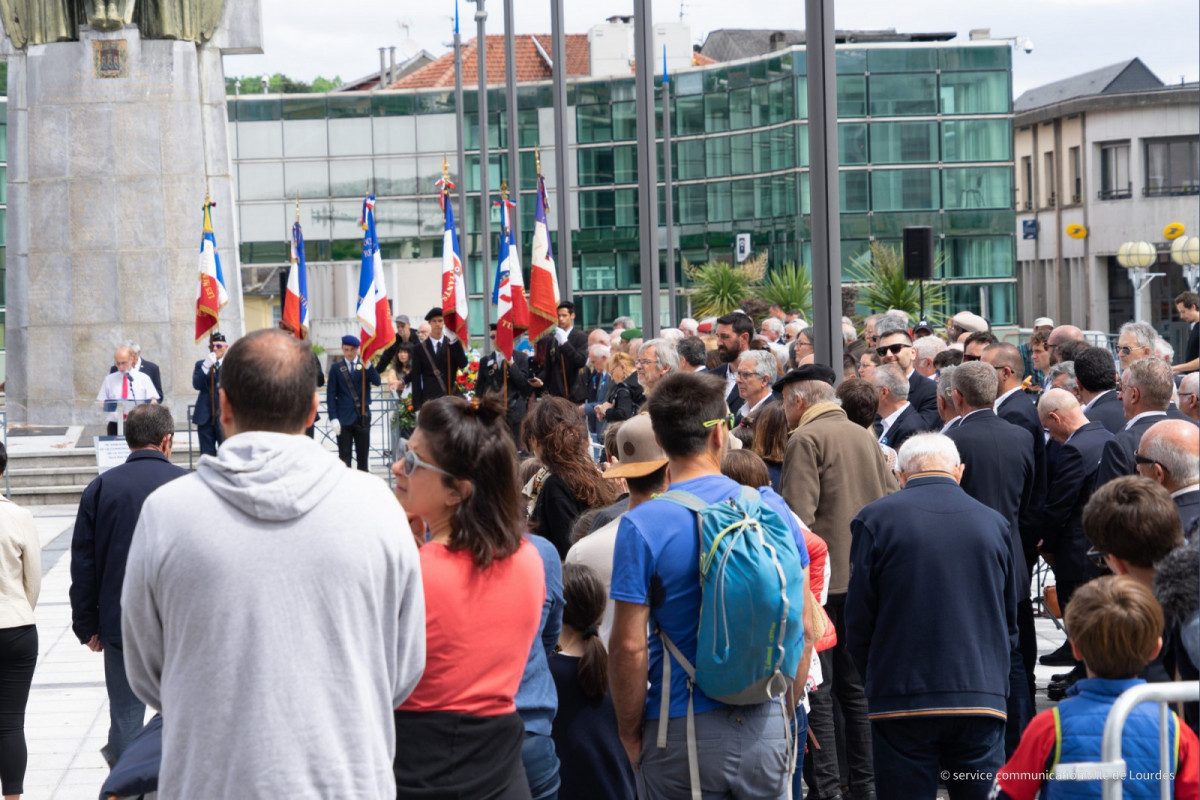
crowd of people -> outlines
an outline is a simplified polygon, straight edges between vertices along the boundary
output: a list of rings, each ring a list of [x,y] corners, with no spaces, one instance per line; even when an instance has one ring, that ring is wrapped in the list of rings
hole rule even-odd
[[[1176,306],[1191,328],[1188,350],[1176,365],[1149,324],[1123,325],[1114,350],[1042,317],[1024,345],[999,342],[982,316],[958,312],[940,329],[893,311],[844,325],[841,373],[813,361],[819,334],[778,307],[758,325],[743,312],[690,321],[646,340],[627,318],[609,330],[578,331],[570,302],[559,306],[558,325],[524,352],[483,358],[475,397],[455,396],[466,352],[432,308],[424,335],[400,317],[396,343],[369,364],[352,336],[325,376],[305,345],[276,330],[218,342],[196,368],[219,450],[189,474],[169,464],[174,429],[165,406],[137,405],[123,421],[130,460],[93,481],[81,502],[72,547],[72,616],[79,641],[105,656],[112,793],[142,740],[161,737],[160,790],[169,797],[668,798],[928,798],[944,783],[953,798],[1034,798],[1056,762],[1099,760],[1099,724],[1118,694],[1141,681],[1195,680],[1200,460],[1195,294],[1183,293]],[[412,395],[418,418],[392,464],[395,492],[367,473],[360,438],[371,384]],[[0,584],[13,640],[4,669],[19,677],[37,595],[36,542],[6,533]],[[1168,716],[1174,797],[1197,797],[1197,703]],[[5,795],[20,794],[24,766],[14,692],[0,699],[0,777]],[[1044,690],[1035,681],[1034,600],[1065,622],[1066,640],[1040,661],[1065,668]],[[1139,746],[1131,765],[1157,771],[1159,716],[1137,714],[1126,732]],[[310,439],[323,381],[339,456]],[[745,654],[763,674],[746,684],[732,674]],[[761,631],[753,617],[783,600],[780,619]],[[1035,717],[1035,692],[1061,703]],[[752,642],[722,656],[721,639]],[[162,714],[143,730],[146,705]],[[1047,569],[1057,591],[1040,596]]]

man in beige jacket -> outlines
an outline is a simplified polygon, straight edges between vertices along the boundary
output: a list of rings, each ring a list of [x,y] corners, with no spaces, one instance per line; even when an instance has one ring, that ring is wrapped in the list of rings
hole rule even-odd
[[[773,386],[781,394],[791,433],[782,469],[781,494],[801,520],[828,544],[831,573],[826,611],[835,624],[838,641],[834,647],[819,654],[826,688],[831,687],[842,708],[845,719],[845,738],[853,798],[874,798],[871,733],[863,682],[847,651],[844,612],[849,574],[850,523],[864,506],[899,489],[897,481],[888,470],[886,460],[871,432],[849,420],[836,398],[834,388],[835,372],[824,365],[808,364],[788,373]],[[814,798],[837,797],[839,772],[830,691],[818,691],[811,695],[810,729],[822,746],[813,754]]]

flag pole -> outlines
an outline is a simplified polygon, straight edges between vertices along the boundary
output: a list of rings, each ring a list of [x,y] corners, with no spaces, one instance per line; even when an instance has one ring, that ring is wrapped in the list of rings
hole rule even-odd
[[[463,71],[461,36],[459,21],[458,4],[456,0],[455,7],[454,47],[455,63],[455,96],[457,145],[456,160],[456,167],[459,177],[457,191],[460,213],[466,215],[466,201],[464,115]],[[443,179],[448,181],[449,176],[445,157],[443,167]],[[449,190],[447,187],[443,194],[443,204],[449,200]]]
[[[508,183],[513,197],[519,198],[519,132],[517,104],[517,87],[515,65],[515,30],[513,8],[514,0],[504,0],[505,61],[506,105],[506,124],[508,163]],[[519,217],[509,220],[509,228],[519,252],[520,242],[520,226]]]
[[[673,190],[671,140],[671,116],[669,73],[667,67],[666,48],[664,44],[663,52],[662,115],[664,175],[665,198],[671,198]],[[673,327],[676,323],[676,283],[673,232],[673,203],[668,200],[665,204],[666,258],[668,297],[668,325]]]
[[[552,55],[553,75],[555,159],[556,169],[556,195],[558,199],[558,239],[556,251],[556,267],[558,272],[560,299],[569,301],[573,295],[571,262],[570,199],[568,180],[567,114],[565,35],[563,23],[563,0],[551,0]]]
[[[490,268],[490,205],[489,186],[490,158],[488,137],[489,133],[486,54],[487,49],[486,34],[487,13],[485,7],[485,0],[476,0],[476,10],[477,34],[476,45],[478,84],[478,114],[480,162],[480,255],[482,286],[484,291],[483,314],[483,331],[490,330],[491,309],[486,293]],[[490,340],[485,335],[483,343],[483,355],[490,353]]]
[[[659,284],[657,202],[657,175],[656,156],[653,33],[651,18],[651,0],[634,0],[635,78],[636,117],[639,190],[638,189],[642,316],[642,327],[647,339],[657,337],[659,330]],[[665,202],[671,203],[672,199],[669,195]]]

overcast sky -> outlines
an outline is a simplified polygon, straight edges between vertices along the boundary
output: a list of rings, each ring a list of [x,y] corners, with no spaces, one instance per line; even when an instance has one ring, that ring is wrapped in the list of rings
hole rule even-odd
[[[1016,49],[1013,60],[1014,93],[1137,56],[1167,84],[1200,79],[1200,47],[1196,44],[1200,23],[1200,4],[1195,0],[996,0],[987,3],[951,2],[944,0],[842,0],[835,8],[835,26],[840,29],[895,29],[902,32],[953,32],[964,42],[972,28],[990,28],[993,37],[1017,37],[1034,42],[1032,55]],[[340,5],[321,0],[261,0],[264,55],[225,57],[225,74],[233,76],[282,73],[307,82],[319,75],[347,80],[378,71],[378,47],[387,46],[418,47],[440,56],[452,39],[454,0],[354,0]],[[727,0],[653,0],[654,20],[678,20],[681,12],[696,44],[702,42],[709,31],[722,28],[805,28],[803,1],[752,0],[734,3]],[[632,14],[632,0],[564,0],[566,32],[583,33],[612,14]],[[550,0],[515,0],[515,26],[518,33],[550,32]],[[503,34],[503,1],[487,0],[488,34]],[[475,38],[474,3],[461,2],[463,41]]]

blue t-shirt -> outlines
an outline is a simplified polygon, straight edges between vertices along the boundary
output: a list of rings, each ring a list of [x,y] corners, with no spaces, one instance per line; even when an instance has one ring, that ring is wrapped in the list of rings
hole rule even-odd
[[[690,662],[695,663],[700,610],[702,595],[699,580],[699,547],[695,512],[668,500],[656,499],[641,505],[622,516],[616,539],[610,595],[614,600],[651,606],[652,619]],[[742,486],[724,475],[710,475],[675,484],[669,488],[688,492],[711,504],[740,494]],[[649,689],[644,717],[648,719],[659,719],[661,696],[663,646],[660,637],[652,635],[649,640]],[[809,558],[801,529],[781,496],[769,488],[761,488],[760,493],[764,501],[787,521],[799,550],[802,567],[808,567]],[[688,697],[686,672],[678,664],[672,664],[670,718],[686,717]],[[723,706],[695,688],[694,712],[701,713]]]

